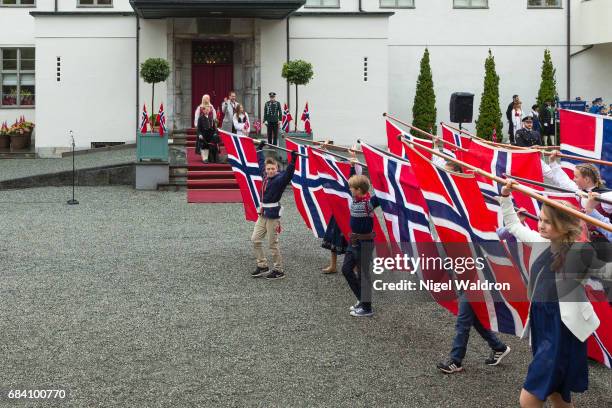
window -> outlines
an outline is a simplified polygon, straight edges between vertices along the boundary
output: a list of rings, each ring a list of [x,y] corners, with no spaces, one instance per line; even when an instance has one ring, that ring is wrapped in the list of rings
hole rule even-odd
[[[305,6],[305,7],[310,8],[338,8],[340,7],[339,0],[307,0]]]
[[[454,8],[488,8],[488,0],[454,0]]]
[[[4,48],[0,50],[0,106],[33,106],[35,103],[35,48]]]
[[[414,0],[380,0],[380,7],[383,8],[414,8]]]
[[[77,0],[77,3],[79,7],[112,7],[112,0]]]
[[[562,7],[561,0],[528,0],[528,8],[560,8]]]
[[[23,6],[24,7],[35,7],[35,0],[0,0],[0,6],[15,7]]]

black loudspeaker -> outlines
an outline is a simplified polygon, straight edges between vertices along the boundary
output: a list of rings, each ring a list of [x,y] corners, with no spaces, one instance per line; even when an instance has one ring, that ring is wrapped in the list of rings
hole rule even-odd
[[[473,108],[474,94],[470,93],[462,92],[456,92],[451,95],[450,104],[450,121],[454,123],[471,123],[473,119]]]

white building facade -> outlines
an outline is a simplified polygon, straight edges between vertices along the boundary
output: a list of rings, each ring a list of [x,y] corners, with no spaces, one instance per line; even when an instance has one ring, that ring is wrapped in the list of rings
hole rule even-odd
[[[299,87],[298,112],[308,100],[315,139],[332,139],[339,144],[353,144],[358,138],[379,145],[385,144],[382,112],[390,112],[409,122],[420,61],[425,48],[429,48],[437,102],[438,121],[448,121],[450,94],[459,91],[475,93],[474,116],[476,120],[483,85],[484,61],[490,48],[495,56],[500,82],[501,107],[503,112],[514,94],[520,94],[525,110],[536,101],[544,49],[551,49],[560,99],[601,97],[612,102],[612,87],[606,85],[612,58],[612,1],[604,0],[231,0],[0,0],[0,121],[12,122],[21,115],[36,123],[35,148],[41,157],[55,156],[69,148],[69,130],[75,133],[77,148],[88,148],[97,141],[134,143],[142,104],[155,113],[163,101],[170,129],[183,129],[192,126],[193,112],[203,93],[209,93],[217,107],[230,89],[234,89],[251,117],[259,119],[269,91],[275,91],[280,102],[288,102],[295,116],[295,91],[281,76],[281,65],[289,59],[303,59],[313,64],[315,75],[308,85]],[[151,107],[151,86],[138,77],[138,66],[149,57],[167,58],[172,70],[168,80],[155,86],[155,106]]]

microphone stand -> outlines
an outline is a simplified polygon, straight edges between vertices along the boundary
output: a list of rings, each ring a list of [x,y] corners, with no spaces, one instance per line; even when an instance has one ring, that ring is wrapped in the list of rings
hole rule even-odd
[[[78,203],[80,202],[75,199],[75,141],[74,137],[73,132],[74,131],[70,130],[71,143],[72,147],[72,199],[68,200],[67,203],[69,205],[75,205],[80,204]]]

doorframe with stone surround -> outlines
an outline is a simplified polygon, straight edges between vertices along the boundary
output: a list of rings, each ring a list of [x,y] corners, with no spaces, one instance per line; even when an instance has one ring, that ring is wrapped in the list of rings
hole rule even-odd
[[[172,65],[172,74],[168,84],[168,101],[172,101],[169,114],[173,121],[171,125],[171,129],[183,129],[193,127],[192,117],[195,109],[192,102],[192,45],[194,41],[231,41],[233,45],[233,80],[238,102],[244,105],[252,121],[260,120],[261,115],[259,111],[261,97],[260,50],[260,29],[255,19],[231,19],[230,29],[228,33],[213,35],[201,32],[204,25],[201,19],[176,19],[168,18],[168,34],[169,38],[168,58]]]

